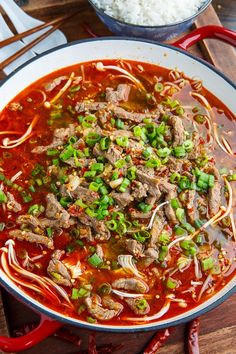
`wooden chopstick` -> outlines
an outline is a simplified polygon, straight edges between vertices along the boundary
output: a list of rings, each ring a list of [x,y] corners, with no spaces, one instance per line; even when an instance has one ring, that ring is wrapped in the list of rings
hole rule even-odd
[[[59,28],[62,23],[63,22],[60,22],[50,29],[41,35],[37,38],[21,49],[15,53],[11,56],[6,59],[2,62],[0,64],[0,70],[2,70],[2,69],[10,64],[18,58],[24,54],[40,42],[47,37],[57,29]]]
[[[0,48],[1,48],[17,41],[25,37],[35,33],[45,28],[56,24],[66,20],[75,15],[77,13],[72,13],[74,14],[65,15],[50,21],[46,23],[44,23],[38,26],[23,32],[15,35],[11,37],[4,40],[0,41]]]

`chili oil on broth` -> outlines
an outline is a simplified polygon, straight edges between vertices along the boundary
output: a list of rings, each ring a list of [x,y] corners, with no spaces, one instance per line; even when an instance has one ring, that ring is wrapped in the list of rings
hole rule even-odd
[[[36,82],[22,92],[1,112],[0,119],[2,132],[17,132],[12,135],[7,133],[1,136],[1,145],[6,145],[0,149],[1,206],[1,247],[10,237],[10,233],[17,229],[51,239],[54,244],[54,250],[35,242],[20,241],[16,236],[14,249],[21,270],[14,276],[27,282],[23,269],[56,282],[66,292],[69,302],[52,285],[48,285],[61,301],[54,301],[49,292],[32,281],[41,291],[29,289],[26,285],[21,287],[30,295],[47,306],[60,312],[85,321],[127,325],[140,322],[138,318],[153,316],[163,310],[162,319],[183,313],[209,298],[235,276],[235,253],[234,226],[230,214],[218,224],[198,233],[199,228],[211,218],[208,202],[210,191],[218,180],[211,171],[214,164],[221,173],[219,180],[222,196],[221,202],[225,209],[217,211],[219,218],[227,209],[230,193],[224,178],[228,177],[235,195],[235,163],[231,153],[234,149],[235,120],[231,112],[211,94],[204,89],[199,81],[189,80],[181,73],[152,65],[128,61],[103,61],[103,64],[117,66],[127,71],[140,81],[141,86],[129,76],[112,69],[99,70],[94,63],[85,63],[57,71]],[[159,233],[154,247],[149,247],[150,233],[147,228],[156,207],[166,200],[168,192],[162,192],[151,207],[146,201],[154,187],[149,185],[147,196],[138,200],[137,194],[124,210],[117,210],[117,201],[107,203],[102,221],[111,228],[118,225],[120,229],[112,232],[109,240],[96,240],[93,226],[90,240],[84,239],[78,229],[84,227],[80,218],[80,226],[74,224],[67,228],[54,226],[60,222],[55,215],[53,227],[41,227],[47,209],[46,195],[54,192],[58,201],[76,223],[79,216],[86,215],[87,207],[91,218],[91,204],[85,203],[83,195],[79,198],[63,197],[60,191],[63,185],[68,185],[68,175],[82,178],[91,168],[84,163],[71,168],[61,156],[68,145],[73,146],[87,128],[87,134],[76,149],[81,152],[72,155],[77,163],[82,153],[86,159],[93,159],[93,141],[86,144],[86,137],[91,131],[97,134],[102,129],[108,132],[103,134],[109,140],[116,131],[124,132],[128,128],[132,133],[132,140],[142,145],[140,156],[128,146],[123,146],[121,161],[130,156],[125,163],[132,167],[142,166],[151,160],[155,160],[149,168],[160,179],[170,183],[170,176],[177,191],[176,197],[171,199],[174,216],[178,215],[176,226],[166,218],[164,205],[156,214],[156,218],[164,218],[164,227]],[[118,102],[118,106],[130,112],[143,112],[148,116],[156,109],[162,113],[138,123],[118,117],[103,110],[88,112],[75,112],[76,102],[105,102],[107,86],[116,90],[119,84],[128,84],[130,89],[128,101]],[[168,121],[172,115],[181,118],[186,130],[184,142],[193,140],[193,131],[200,131],[199,145],[210,144],[204,155],[190,161],[188,157],[191,151],[185,153],[184,157],[176,157],[173,152],[174,129]],[[148,284],[149,290],[139,295],[133,311],[123,297],[111,292],[111,284],[121,278],[132,278]],[[186,201],[189,190],[184,183],[193,177],[195,185],[202,178],[204,184],[210,174],[214,176],[213,184],[205,189],[198,186],[191,186],[195,192],[194,209],[198,200],[202,202],[201,208],[196,211],[198,215],[198,226],[190,220]],[[113,190],[104,175],[98,171],[95,176],[83,177],[83,188],[97,188],[95,178],[102,178],[103,193],[94,191],[94,200],[99,200],[92,210],[96,210]],[[70,124],[76,125],[76,131],[60,145],[41,154],[31,152],[37,147],[51,144],[56,129],[66,129]],[[108,294],[116,303],[101,305],[105,308],[118,314],[109,320],[99,320],[86,299],[92,299],[92,304],[102,301]],[[139,182],[136,171],[127,178],[125,168],[109,165],[113,174],[129,183],[120,194],[130,191],[135,182]],[[72,279],[71,286],[61,286],[59,268],[60,262],[71,277],[76,263],[78,276]],[[156,147],[152,138],[145,138],[145,130],[156,128],[161,124],[166,128]],[[9,140],[18,139],[27,131],[36,116],[36,122],[28,138],[16,147],[8,150]],[[144,256],[134,256],[130,265],[131,252],[126,249],[128,239],[136,240]],[[174,178],[168,163],[168,157],[184,163],[181,173]],[[42,222],[35,226],[17,222],[18,216],[29,214]],[[66,251],[54,264],[56,271],[49,273],[47,269],[55,250]],[[153,248],[159,255],[146,269],[144,264],[151,258],[144,255],[148,248]],[[129,255],[125,259],[129,267],[129,272],[118,264],[118,255]],[[13,195],[21,209],[16,212],[7,192]],[[178,237],[187,239],[173,245],[167,254],[168,246]],[[53,101],[65,86],[71,78],[71,82],[67,89],[57,100]],[[130,218],[134,211],[144,214],[141,218]],[[106,161],[96,159],[91,164],[110,164]],[[134,290],[116,289],[112,289],[134,294],[140,293]],[[192,173],[193,168],[206,173],[201,175]],[[129,144],[129,139],[120,139],[121,145]],[[164,148],[171,150],[171,154],[163,158],[158,155],[170,152]],[[154,147],[151,157],[148,151],[152,143]],[[205,96],[212,109],[206,108]],[[123,310],[119,312],[117,303],[123,305]],[[146,315],[137,315],[140,311],[144,313],[150,307]],[[120,145],[113,139],[110,144]],[[99,244],[104,255],[99,254]],[[219,145],[214,134],[218,134]],[[107,115],[104,121],[99,117]],[[192,241],[189,237],[196,233]],[[12,183],[11,178],[18,175]],[[151,211],[151,217],[145,217]],[[187,143],[188,150],[192,144]],[[181,215],[186,218],[180,221]],[[115,189],[121,188],[119,183]],[[213,130],[214,122],[217,129]],[[226,143],[221,141],[224,136]],[[123,214],[113,214],[118,211]]]

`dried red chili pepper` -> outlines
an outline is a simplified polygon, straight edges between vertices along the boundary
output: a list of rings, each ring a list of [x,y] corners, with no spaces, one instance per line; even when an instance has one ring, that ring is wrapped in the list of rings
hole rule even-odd
[[[88,354],[98,354],[96,346],[96,335],[97,334],[93,333],[89,335],[88,348]]]
[[[69,330],[65,328],[62,328],[60,329],[53,335],[63,340],[70,342],[75,345],[75,346],[80,347],[82,339],[79,337],[79,335],[73,333]]]
[[[143,353],[144,354],[156,354],[157,350],[166,342],[170,335],[173,330],[173,328],[169,328],[171,329],[164,329],[157,332],[148,344],[145,349]]]
[[[96,34],[86,22],[85,21],[82,25],[83,28],[91,37],[96,38],[100,36]]]
[[[188,323],[188,353],[191,354],[200,354],[199,345],[199,330],[200,322],[199,318],[198,318]]]

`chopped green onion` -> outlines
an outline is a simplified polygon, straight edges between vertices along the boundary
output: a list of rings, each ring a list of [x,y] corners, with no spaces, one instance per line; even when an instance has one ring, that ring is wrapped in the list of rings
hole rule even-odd
[[[143,140],[145,141],[146,139],[145,129],[138,126],[134,127],[133,130],[134,136],[139,137]]]
[[[98,133],[94,132],[89,132],[85,139],[85,140],[87,144],[87,145],[92,146],[96,144],[96,143],[100,141],[101,137]]]
[[[103,195],[105,195],[109,193],[109,192],[105,185],[102,185],[99,190],[99,192]]]
[[[161,162],[160,160],[156,158],[157,159],[148,159],[150,160],[146,161],[145,166],[151,168],[159,167],[161,166]]]
[[[86,319],[87,321],[88,322],[92,324],[96,323],[98,321],[94,318],[89,316],[88,315]]]
[[[64,207],[62,208],[67,208],[69,204],[71,204],[72,201],[70,197],[64,197],[60,198],[60,204]]]
[[[93,218],[97,216],[97,214],[94,210],[90,208],[86,208],[85,211],[87,215]]]
[[[161,148],[157,149],[157,155],[162,158],[164,158],[170,155],[171,154],[171,150],[169,148],[165,147],[166,148]]]
[[[95,177],[96,175],[96,171],[87,171],[85,172],[84,173],[84,177],[91,178]]]
[[[118,225],[116,221],[114,220],[110,220],[106,222],[106,225],[109,230],[114,231],[117,229]]]
[[[140,310],[144,310],[148,307],[148,303],[147,303],[146,299],[137,299],[135,303],[135,306]]]
[[[235,174],[229,175],[227,176],[227,180],[230,181],[236,181],[236,172]]]
[[[187,223],[182,223],[182,227],[186,229],[188,232],[193,233],[195,232],[195,228],[190,224],[186,222]]]
[[[117,137],[116,140],[117,145],[118,145],[122,147],[128,147],[129,145],[129,141],[128,137],[124,137],[126,136],[122,137]]]
[[[88,258],[88,260],[89,264],[96,268],[100,266],[101,266],[101,265],[103,262],[101,258],[95,253],[93,255]]]
[[[72,93],[74,93],[80,90],[81,86],[79,85],[77,85],[72,87],[68,90]]]
[[[48,149],[47,152],[47,156],[54,156],[58,154],[60,152],[56,149]]]
[[[163,231],[159,236],[159,242],[165,245],[168,243],[169,243],[170,239],[170,238],[169,234],[165,231]]]
[[[53,228],[49,227],[45,229],[47,230],[46,231],[49,238],[51,238],[53,233],[52,230],[52,229]]]
[[[214,265],[214,259],[211,257],[203,259],[201,261],[202,270],[205,271],[212,269]]]
[[[197,123],[202,124],[206,121],[205,116],[200,114],[198,114],[193,117],[193,118]]]
[[[4,230],[5,228],[5,224],[6,223],[2,222],[0,224],[0,232]]]
[[[144,213],[148,213],[152,208],[152,205],[147,204],[143,202],[142,202],[138,204],[138,208]]]
[[[172,208],[176,209],[180,207],[180,204],[177,198],[173,198],[175,199],[171,199],[171,204]]]
[[[177,208],[176,211],[176,216],[180,223],[182,223],[185,219],[185,210],[181,208]]]
[[[120,159],[115,162],[115,167],[120,168],[124,167],[126,165],[126,161],[124,159]]]
[[[192,140],[186,140],[183,144],[183,146],[186,151],[186,152],[190,152],[193,148],[194,144]]]
[[[133,236],[134,239],[139,242],[142,243],[146,242],[146,240],[150,238],[151,235],[150,234],[148,231],[141,231],[134,233]]]
[[[92,171],[101,172],[104,170],[104,166],[103,163],[93,163],[90,167],[91,172]]]
[[[164,85],[162,83],[158,82],[157,82],[154,87],[154,89],[155,91],[160,93],[161,92],[163,91],[164,87]]]
[[[108,137],[103,137],[100,141],[100,146],[101,150],[108,150],[110,145],[110,138]]]
[[[35,215],[33,216],[38,216],[42,213],[43,213],[45,209],[42,205],[36,204],[35,204],[31,206],[30,207],[28,210],[28,214]]]
[[[180,106],[178,106],[175,110],[175,114],[179,116],[183,116],[185,112],[184,108]]]
[[[98,192],[98,191],[101,186],[102,185],[95,183],[97,182],[91,182],[89,186],[89,190],[96,192]]]
[[[180,180],[181,176],[179,173],[176,172],[174,173],[170,176],[170,182],[173,183],[178,182]]]
[[[121,119],[117,119],[115,123],[117,129],[124,129],[124,123]]]
[[[166,282],[166,286],[167,288],[172,290],[176,288],[178,284],[177,281],[170,277],[169,277]]]
[[[66,161],[74,155],[74,151],[77,151],[72,147],[74,146],[68,145],[66,149],[59,155],[61,156],[59,156],[62,161]]]
[[[174,230],[176,235],[178,236],[182,236],[187,235],[187,234],[186,230],[179,226],[175,226],[175,229]]]
[[[82,199],[79,199],[75,201],[75,205],[79,206],[81,208],[86,208],[87,206],[83,201]]]
[[[0,203],[6,203],[7,201],[7,197],[4,192],[0,189]]]
[[[153,152],[153,149],[150,147],[149,147],[143,151],[142,154],[144,158],[147,158],[151,156]]]
[[[184,147],[182,146],[176,146],[178,147],[174,147],[173,150],[174,155],[178,158],[184,157],[186,156],[186,152]]]
[[[126,178],[124,178],[119,188],[120,193],[121,192],[125,192],[125,191],[130,184],[130,180]]]
[[[134,166],[130,167],[127,171],[127,176],[129,180],[135,180],[136,178],[136,174],[137,168]]]

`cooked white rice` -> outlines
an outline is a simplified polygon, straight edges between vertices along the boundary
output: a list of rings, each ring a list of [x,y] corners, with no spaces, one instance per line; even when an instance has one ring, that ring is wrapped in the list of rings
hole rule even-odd
[[[175,23],[186,19],[196,13],[201,6],[207,0],[92,0],[95,5],[105,11],[109,15],[117,19],[128,23],[147,26],[165,25]]]

